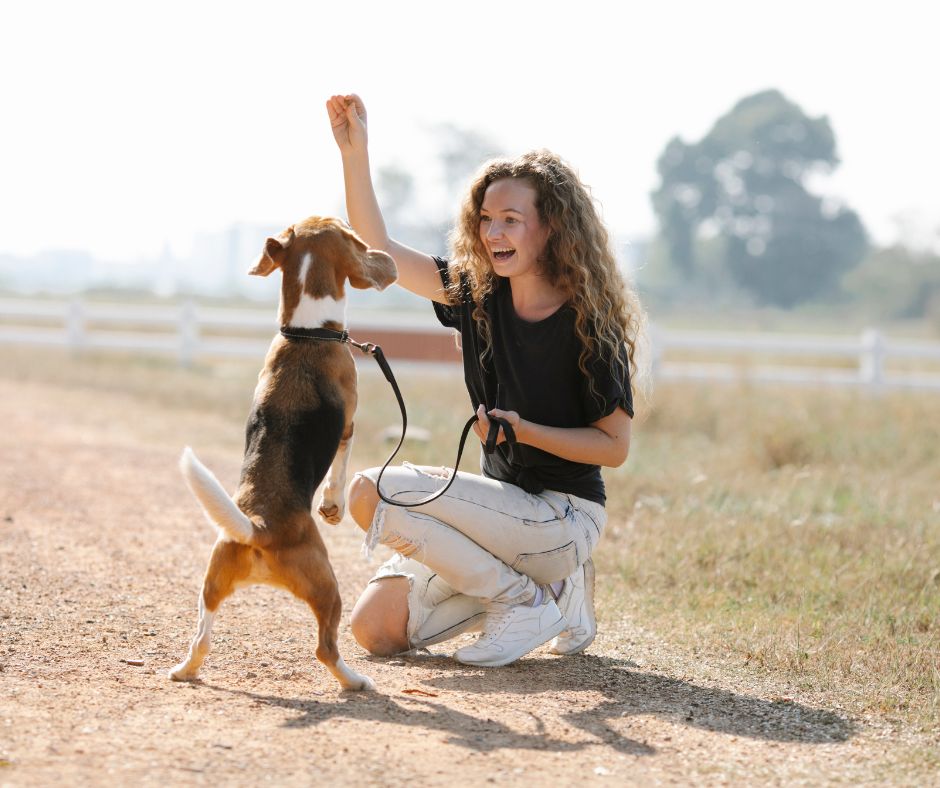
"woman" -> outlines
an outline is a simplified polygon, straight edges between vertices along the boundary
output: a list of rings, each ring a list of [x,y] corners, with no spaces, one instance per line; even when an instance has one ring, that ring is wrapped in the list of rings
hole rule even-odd
[[[467,388],[478,419],[474,432],[485,442],[492,417],[510,424],[516,443],[508,442],[501,426],[495,451],[482,455],[482,476],[460,472],[445,496],[414,509],[381,503],[375,488],[378,468],[357,474],[349,489],[349,511],[372,545],[382,542],[397,551],[370,582],[353,611],[351,627],[358,642],[373,654],[388,655],[437,643],[482,625],[480,639],[453,654],[456,660],[470,665],[505,666],[552,638],[553,653],[577,654],[590,644],[596,632],[593,602],[594,569],[590,557],[606,522],[604,487],[599,466],[620,466],[627,458],[633,412],[630,374],[643,316],[635,294],[623,286],[606,235],[583,183],[559,158],[545,151],[487,163],[472,185],[452,237],[453,260],[449,263],[389,239],[370,178],[365,107],[357,95],[331,97],[326,104],[333,132],[342,155],[349,223],[371,247],[386,250],[398,264],[399,285],[432,301],[439,321],[460,331]],[[382,480],[383,494],[396,500],[413,501],[437,489],[452,471],[405,466],[388,469]]]

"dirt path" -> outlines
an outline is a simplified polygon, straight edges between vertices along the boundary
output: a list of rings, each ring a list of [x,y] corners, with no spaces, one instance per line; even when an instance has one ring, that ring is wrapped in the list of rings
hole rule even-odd
[[[124,396],[0,382],[0,401],[6,404],[0,451],[0,785],[67,784],[392,784],[409,780],[418,785],[497,782],[542,785],[686,783],[924,782],[905,771],[903,748],[914,747],[890,721],[849,719],[834,698],[808,698],[793,688],[727,665],[710,665],[627,621],[602,620],[602,632],[586,656],[559,659],[541,649],[508,669],[469,669],[451,660],[441,646],[437,656],[369,660],[348,635],[348,610],[372,569],[359,555],[360,535],[351,523],[324,529],[346,608],[340,648],[350,666],[375,678],[378,693],[343,693],[313,657],[315,631],[307,608],[283,592],[261,587],[238,593],[221,609],[214,644],[198,685],[170,683],[165,671],[183,656],[194,627],[196,595],[213,536],[174,468],[181,445],[190,442],[229,487],[237,477],[240,439],[229,424],[202,413],[156,409]]]

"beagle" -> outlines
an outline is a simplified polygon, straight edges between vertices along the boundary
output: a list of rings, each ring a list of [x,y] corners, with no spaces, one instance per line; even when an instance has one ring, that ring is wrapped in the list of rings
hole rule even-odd
[[[246,446],[238,489],[232,498],[187,446],[179,463],[187,484],[218,531],[198,602],[198,627],[186,659],[168,673],[176,681],[194,680],[209,650],[213,620],[221,602],[241,586],[262,582],[287,589],[311,606],[319,625],[317,656],[346,690],[374,689],[372,680],[348,668],[336,648],[341,602],[326,548],[311,514],[313,495],[323,479],[327,478],[317,512],[330,524],[339,523],[345,512],[344,492],[357,398],[355,365],[348,346],[335,342],[295,341],[279,333],[270,345],[259,379],[246,429]],[[346,287],[384,289],[398,277],[394,262],[388,254],[372,249],[337,219],[311,217],[266,240],[263,252],[249,274],[267,276],[280,267],[282,275],[279,315],[281,328],[344,328]]]

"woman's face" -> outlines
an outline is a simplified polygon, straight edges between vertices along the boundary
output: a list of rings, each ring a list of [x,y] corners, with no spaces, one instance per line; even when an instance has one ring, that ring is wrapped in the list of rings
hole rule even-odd
[[[515,178],[505,178],[493,182],[487,187],[480,211],[479,233],[495,274],[506,277],[539,272],[539,262],[549,235],[549,227],[541,221],[536,206],[537,191],[527,180]]]

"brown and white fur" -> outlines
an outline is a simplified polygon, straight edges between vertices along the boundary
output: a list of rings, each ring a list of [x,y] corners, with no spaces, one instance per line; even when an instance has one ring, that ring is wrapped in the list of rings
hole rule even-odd
[[[336,647],[342,602],[325,547],[311,513],[313,495],[323,479],[328,477],[317,511],[329,524],[339,523],[345,511],[344,493],[357,399],[355,366],[348,345],[333,342],[290,340],[277,333],[261,370],[246,430],[246,446],[238,489],[232,498],[187,446],[179,463],[186,482],[219,532],[209,562],[198,604],[198,627],[186,659],[168,673],[173,680],[194,680],[209,650],[213,620],[221,602],[240,586],[263,583],[288,589],[311,607],[319,624],[317,655],[345,689],[373,689],[372,680],[347,668]],[[398,276],[391,256],[371,249],[339,220],[311,217],[266,240],[264,251],[249,274],[266,276],[280,267],[282,279],[279,319],[282,327],[343,329],[346,281],[356,288],[385,288]]]

